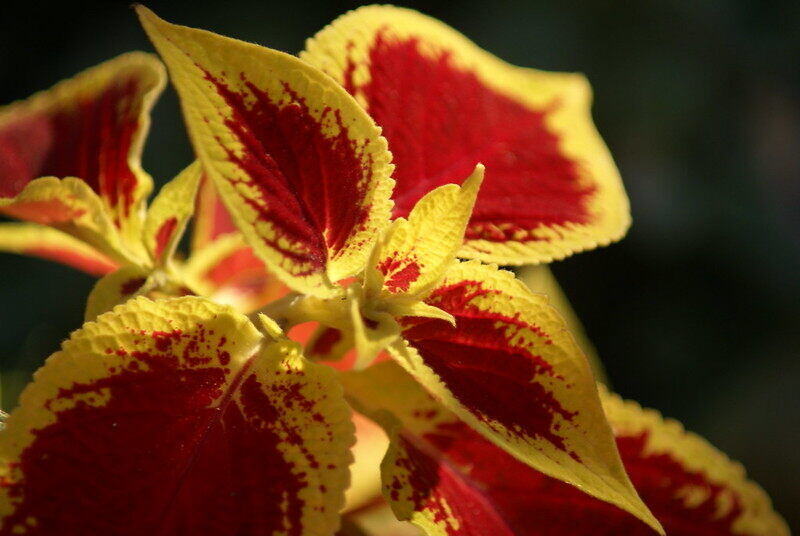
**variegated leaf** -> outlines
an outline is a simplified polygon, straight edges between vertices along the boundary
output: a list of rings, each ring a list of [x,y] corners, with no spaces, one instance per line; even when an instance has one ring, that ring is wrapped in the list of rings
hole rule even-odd
[[[0,109],[0,212],[40,223],[65,223],[79,217],[82,211],[96,209],[80,206],[80,198],[71,199],[67,190],[57,188],[55,184],[30,192],[25,190],[36,186],[40,177],[81,178],[102,201],[100,208],[120,231],[125,242],[135,243],[140,237],[143,201],[152,189],[152,179],[141,169],[140,157],[149,122],[150,109],[163,88],[166,80],[163,65],[152,55],[140,53],[129,53],[106,62],[27,99]]]
[[[490,440],[529,466],[578,487],[588,493],[628,511],[656,528],[658,524],[638,497],[623,468],[609,427],[604,417],[593,375],[586,359],[567,330],[564,321],[549,304],[546,296],[532,293],[509,272],[471,261],[454,265],[425,301],[455,317],[455,326],[443,320],[408,317],[400,320],[405,342],[389,348],[399,363],[459,417]]]
[[[144,242],[152,261],[157,265],[163,265],[170,260],[184,232],[188,222],[194,211],[196,196],[202,173],[202,168],[199,162],[194,162],[163,187],[153,201],[147,212],[144,227]]]
[[[306,361],[293,342],[266,340],[244,316],[200,298],[182,298],[156,301],[139,297],[83,326],[39,370],[0,434],[0,535],[177,534],[229,535],[302,534],[334,534],[348,479],[354,428],[332,370]]]
[[[117,269],[120,265],[85,243],[67,234],[52,228],[28,223],[2,223],[0,227],[0,251],[22,254],[41,258],[67,265],[95,276],[102,276]]]
[[[621,509],[593,498],[575,488],[532,469],[496,447],[435,401],[395,364],[383,363],[360,373],[350,372],[341,375],[349,397],[360,409],[376,416],[391,414],[395,424],[395,444],[383,464],[385,493],[396,514],[424,528],[429,535],[481,536],[486,534],[551,535],[648,536],[653,530]],[[785,524],[773,510],[763,490],[746,479],[742,469],[702,439],[684,431],[679,424],[602,391],[602,398],[626,467],[639,493],[670,536],[727,535],[789,536]]]
[[[564,319],[570,332],[583,352],[587,357],[597,380],[608,385],[606,373],[596,349],[589,338],[584,327],[549,267],[545,265],[523,267],[519,269],[518,276],[533,292],[545,294],[552,305]]]
[[[405,216],[425,193],[440,185],[460,181],[479,161],[487,166],[486,178],[467,231],[462,256],[505,264],[545,263],[622,238],[630,223],[628,202],[614,162],[591,121],[591,88],[580,74],[546,72],[512,66],[489,54],[447,25],[412,10],[390,6],[366,6],[344,15],[310,39],[300,58],[328,73],[358,99],[382,129],[393,153],[396,167],[395,216]]]
[[[143,25],[168,66],[181,99],[184,114],[196,152],[250,246],[277,276],[295,290],[317,295],[333,295],[340,291],[335,282],[362,270],[374,238],[389,221],[392,160],[378,128],[352,98],[324,74],[293,57],[283,53],[206,32],[170,24],[139,5],[138,10]]]
[[[426,294],[441,278],[453,260],[463,241],[464,231],[469,220],[484,174],[484,166],[478,165],[461,187],[454,184],[441,186],[426,194],[414,207],[408,217],[395,220],[375,246],[366,274],[365,291],[375,296],[408,298],[416,302]]]

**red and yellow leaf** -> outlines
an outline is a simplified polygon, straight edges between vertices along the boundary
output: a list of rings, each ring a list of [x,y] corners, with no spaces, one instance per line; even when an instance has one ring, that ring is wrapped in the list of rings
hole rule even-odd
[[[687,431],[676,421],[664,418],[654,410],[643,409],[634,402],[623,400],[616,395],[602,392],[604,409],[615,434],[620,453],[630,476],[640,495],[671,536],[691,536],[699,534],[763,536],[789,536],[789,530],[781,516],[774,511],[769,498],[762,488],[747,478],[744,468],[697,435]],[[627,533],[622,527],[632,525],[629,520],[614,534]]]
[[[217,187],[236,224],[259,257],[263,259],[271,271],[297,291],[329,297],[341,289],[335,283],[362,270],[375,237],[388,222],[391,205],[391,156],[374,122],[343,89],[319,71],[286,54],[206,32],[167,23],[139,5],[138,12],[148,34],[166,62],[180,96],[191,139],[206,172]]]
[[[513,474],[503,474],[508,484],[497,485],[501,480],[492,480],[496,487],[488,487],[485,482],[472,478],[471,473],[496,467],[501,472],[508,460],[524,474],[541,474],[519,462],[472,430],[436,401],[394,362],[383,362],[363,371],[342,373],[341,378],[348,397],[355,407],[381,422],[391,434],[392,442],[381,467],[384,494],[398,519],[412,522],[431,536],[466,536],[543,534],[536,530],[536,525],[514,525],[502,511],[503,504],[499,499],[505,489],[514,485],[517,480]],[[435,440],[440,434],[458,431],[477,439],[485,448],[484,457],[469,459],[473,452],[466,441],[457,445],[465,447],[464,452],[451,452],[447,445],[437,445]],[[453,460],[447,457],[460,454],[464,457]]]
[[[67,265],[95,276],[101,276],[114,271],[119,267],[117,263],[85,243],[69,235],[52,228],[29,223],[5,223],[0,225],[0,251],[4,251],[38,257]]]
[[[28,184],[22,192],[12,198],[0,198],[0,214],[33,222],[42,225],[51,226],[84,242],[120,264],[139,262],[144,254],[139,236],[133,241],[125,242],[106,209],[102,200],[83,180],[70,177],[61,180],[51,176],[34,180]]]
[[[275,276],[270,274],[263,263],[243,241],[234,238],[237,230],[228,210],[224,205],[214,185],[208,178],[204,177],[201,182],[196,204],[192,237],[192,254],[188,262],[192,270],[199,279],[201,285],[209,290],[203,295],[212,296],[217,302],[229,304],[244,312],[254,311],[287,293],[289,289]],[[230,247],[235,242],[239,244],[233,248]]]
[[[580,74],[547,72],[511,66],[486,52],[447,25],[411,10],[389,6],[367,6],[342,16],[310,40],[300,58],[326,72],[353,94],[381,127],[393,153],[395,165],[395,216],[405,216],[425,193],[442,184],[459,181],[480,161],[487,166],[486,178],[467,231],[462,256],[506,264],[545,263],[622,238],[630,223],[628,202],[617,170],[590,117],[591,89]]]
[[[245,243],[238,232],[220,236],[201,249],[194,250],[181,271],[192,288],[216,302],[230,305],[242,312],[251,312],[287,294],[289,290],[278,278],[267,271],[263,263]]]
[[[333,370],[305,361],[293,343],[265,340],[245,316],[200,298],[183,298],[153,302],[140,297],[105,314],[72,335],[59,352],[50,357],[23,394],[0,437],[0,535],[172,534],[237,535],[290,534],[334,534],[347,483],[354,429]]]
[[[582,351],[586,356],[598,381],[608,384],[604,367],[594,346],[590,340],[583,325],[549,267],[545,265],[529,266],[519,269],[518,278],[528,286],[533,292],[545,294],[548,298],[551,304],[559,313],[563,317],[569,331]]]
[[[496,444],[535,469],[576,486],[590,494],[630,512],[654,527],[659,526],[637,495],[620,462],[611,431],[604,417],[594,378],[587,361],[569,333],[563,320],[549,304],[546,296],[532,293],[509,272],[472,261],[452,266],[441,283],[424,301],[455,317],[455,326],[444,320],[409,317],[400,319],[405,343],[389,347],[399,363],[460,418]]]
[[[39,177],[80,178],[102,199],[102,206],[116,226],[128,238],[136,238],[141,231],[141,212],[144,200],[152,188],[152,179],[141,169],[140,158],[145,137],[149,126],[149,111],[165,84],[164,67],[153,55],[140,53],[129,53],[103,63],[30,98],[0,109],[0,211],[12,216],[43,223],[64,221],[77,217],[75,212],[81,210],[63,197],[66,193],[51,185],[45,197],[40,189],[38,198],[24,195],[26,189],[34,187]]]
[[[462,245],[464,232],[475,202],[484,174],[484,166],[478,165],[461,187],[454,184],[441,186],[426,194],[414,207],[407,219],[399,218],[395,220],[375,246],[366,272],[365,291],[376,296],[383,295],[392,298],[396,296],[407,297],[416,301],[425,295],[441,278]]]
[[[344,358],[346,353],[353,350],[355,344],[351,330],[341,330],[320,325],[313,331],[305,344],[305,352],[309,359],[321,361],[336,362]]]
[[[150,270],[139,266],[129,265],[105,276],[98,280],[89,294],[84,314],[84,321],[90,321],[96,319],[100,314],[104,313],[136,296],[143,294],[154,287],[154,281],[149,281],[151,274]]]
[[[145,245],[155,265],[163,265],[170,260],[185,230],[187,224],[194,211],[195,205],[195,200],[202,173],[202,168],[199,162],[194,162],[163,187],[153,201],[148,210],[144,225],[144,237]]]
[[[361,408],[371,414],[389,413],[403,424],[395,429],[398,442],[384,464],[385,494],[400,519],[410,519],[427,530],[428,534],[447,534],[448,527],[458,526],[458,535],[512,534],[521,536],[547,534],[648,536],[652,529],[616,507],[597,500],[568,485],[527,467],[486,440],[431,398],[394,364],[383,363],[360,373],[342,374],[348,396]],[[745,478],[743,469],[699,437],[686,432],[675,421],[664,421],[658,414],[602,392],[603,404],[615,433],[624,464],[643,499],[671,536],[723,535],[788,536],[788,530],[761,489]],[[450,504],[449,512],[442,511],[442,504]]]
[[[197,197],[194,218],[191,247],[193,251],[198,251],[209,245],[220,236],[235,232],[237,229],[229,213],[211,180],[204,176],[201,181]]]

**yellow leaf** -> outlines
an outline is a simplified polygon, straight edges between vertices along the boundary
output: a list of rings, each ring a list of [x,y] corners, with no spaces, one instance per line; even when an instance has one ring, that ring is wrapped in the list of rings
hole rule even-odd
[[[400,296],[417,302],[439,281],[462,245],[464,232],[484,175],[484,167],[479,164],[461,187],[454,184],[439,187],[425,195],[414,207],[407,219],[402,218],[395,220],[387,230],[384,237],[377,243],[371,257],[364,284],[367,295],[390,297]]]
[[[162,265],[169,262],[176,247],[182,236],[188,221],[194,211],[195,199],[202,174],[202,167],[199,162],[194,162],[171,181],[163,186],[148,210],[144,226],[144,237],[145,245],[155,265]]]
[[[202,534],[212,527],[229,534],[254,525],[265,534],[285,533],[331,535],[336,531],[348,476],[354,427],[333,370],[304,360],[295,343],[266,341],[245,316],[197,297],[156,301],[137,298],[105,314],[74,333],[34,376],[0,436],[0,524],[10,535],[35,527],[38,533],[59,534],[66,528],[77,534],[106,534],[110,527],[123,527],[131,534]]]
[[[163,65],[152,55],[136,52],[125,54],[83,72],[27,99],[0,109],[0,151],[4,156],[0,164],[0,212],[41,223],[60,223],[81,215],[75,211],[99,209],[80,205],[82,198],[71,199],[70,193],[76,194],[75,188],[60,190],[52,183],[34,193],[25,191],[37,185],[39,177],[80,178],[102,201],[99,208],[121,233],[127,246],[135,248],[140,239],[144,201],[152,188],[152,179],[141,169],[140,156],[149,125],[150,109],[163,88],[166,79]]]
[[[455,326],[456,322],[453,315],[439,308],[421,301],[407,303],[393,303],[391,302],[387,304],[387,311],[395,317],[417,317],[443,320]]]
[[[5,223],[0,225],[0,251],[4,251],[38,257],[68,265],[95,276],[102,276],[117,269],[118,264],[85,243],[69,235],[49,227],[26,223]]]
[[[486,165],[487,171],[460,254],[465,257],[512,265],[547,262],[614,241],[624,236],[630,222],[628,201],[615,164],[591,121],[591,87],[581,74],[547,72],[513,66],[488,53],[447,25],[412,10],[390,6],[366,6],[342,16],[309,40],[300,58],[330,75],[356,97],[381,128],[394,155],[396,188],[394,192],[395,216],[405,216],[424,194],[440,185],[462,179],[478,161]]]
[[[400,335],[400,327],[392,314],[384,311],[363,311],[361,301],[357,298],[351,298],[349,302],[350,308],[350,323],[348,327],[352,332],[357,355],[353,368],[360,369],[370,365],[381,351],[385,350],[389,345],[397,340]],[[353,294],[348,291],[348,295]]]
[[[444,321],[415,318],[400,319],[404,343],[389,347],[398,362],[456,415],[497,445],[532,468],[578,487],[589,494],[626,510],[655,528],[659,526],[633,488],[620,461],[611,431],[604,417],[593,375],[586,359],[571,337],[563,320],[549,304],[546,296],[532,293],[509,272],[472,261],[453,265],[425,302],[453,315],[456,327]]]
[[[391,205],[391,156],[377,126],[342,88],[316,69],[287,54],[198,30],[167,23],[142,6],[136,7],[143,25],[167,64],[179,94],[192,142],[205,170],[218,189],[234,221],[256,253],[278,277],[295,290],[319,296],[331,296],[342,292],[335,282],[363,270],[373,240],[387,223]]]
[[[549,267],[543,265],[539,266],[522,267],[519,271],[519,279],[525,283],[533,292],[540,293],[547,295],[551,304],[561,315],[564,319],[570,332],[581,350],[586,356],[598,381],[608,384],[606,372],[595,347],[591,342],[582,324]]]
[[[380,424],[386,430],[393,433],[399,424],[409,433],[421,436],[435,429],[440,425],[454,422],[458,419],[453,413],[444,407],[395,361],[384,361],[373,365],[363,370],[348,370],[339,373],[339,379],[344,388],[345,396],[353,408]]]

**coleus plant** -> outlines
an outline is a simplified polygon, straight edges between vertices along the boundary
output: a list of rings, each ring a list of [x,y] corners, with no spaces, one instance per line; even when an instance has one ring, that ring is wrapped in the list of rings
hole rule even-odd
[[[145,206],[153,182],[138,164],[151,106],[164,85],[165,71],[157,58],[137,53],[119,57],[0,112],[0,212],[28,222],[0,226],[1,247],[60,261],[101,277],[88,299],[85,324],[38,371],[0,433],[0,535],[176,534],[255,535],[389,534],[394,528],[361,526],[344,492],[370,472],[350,469],[357,428],[368,451],[387,447],[353,422],[350,407],[382,427],[390,441],[380,469],[383,497],[398,520],[410,522],[428,535],[549,534],[788,535],[765,493],[733,462],[700,438],[598,385],[578,325],[546,268],[535,269],[532,288],[498,265],[540,265],[620,238],[630,224],[627,199],[612,160],[591,123],[589,86],[581,76],[514,68],[483,51],[444,24],[407,9],[372,5],[345,15],[310,40],[300,58],[199,30],[169,24],[140,5],[138,16],[172,76],[197,158]],[[183,260],[176,249],[192,214],[195,220],[191,255]]]

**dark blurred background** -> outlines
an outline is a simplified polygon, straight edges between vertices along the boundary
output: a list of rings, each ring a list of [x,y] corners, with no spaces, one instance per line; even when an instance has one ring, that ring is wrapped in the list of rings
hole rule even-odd
[[[753,478],[764,486],[797,533],[800,529],[800,296],[800,4],[751,1],[570,2],[534,1],[495,2],[473,1],[405,3],[450,23],[488,50],[517,65],[585,72],[595,87],[595,120],[616,158],[631,199],[634,225],[625,241],[554,264],[554,270],[597,347],[616,391],[681,421],[745,464]],[[82,69],[131,49],[152,50],[127,2],[2,2],[0,9],[0,104],[22,98]],[[67,334],[81,324],[84,300],[94,281],[86,275],[44,261],[0,254],[0,353],[4,409],[13,408],[22,385]],[[294,53],[300,50],[306,38],[356,3],[315,1],[152,1],[147,4],[163,17]],[[157,104],[143,163],[160,184],[171,177],[192,159],[172,89]]]

